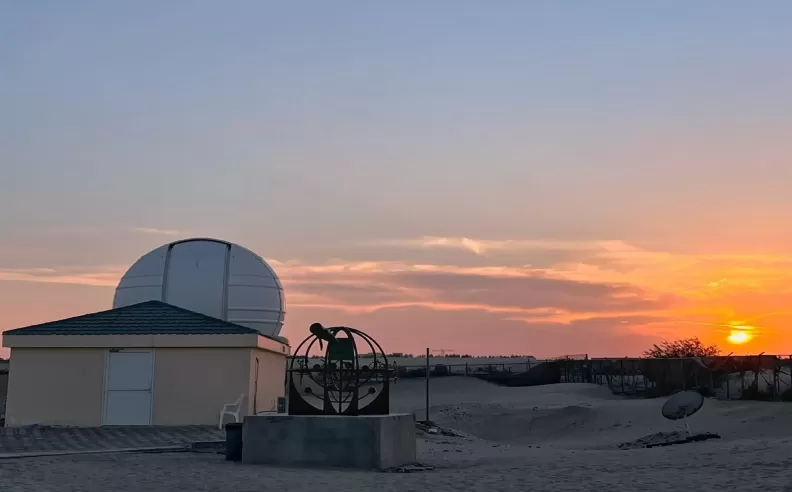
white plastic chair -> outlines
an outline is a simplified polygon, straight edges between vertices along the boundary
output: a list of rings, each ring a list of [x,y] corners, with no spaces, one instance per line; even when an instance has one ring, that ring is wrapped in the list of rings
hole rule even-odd
[[[233,417],[237,423],[240,421],[240,416],[241,404],[244,399],[245,395],[241,394],[237,400],[233,403],[224,405],[220,413],[219,424],[219,429],[222,430],[225,415],[229,415]]]

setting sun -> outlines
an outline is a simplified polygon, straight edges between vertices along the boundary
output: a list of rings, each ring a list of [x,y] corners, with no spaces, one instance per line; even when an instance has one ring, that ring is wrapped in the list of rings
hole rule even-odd
[[[752,336],[749,332],[742,330],[732,330],[727,338],[728,341],[733,344],[742,344],[747,342],[751,340]]]

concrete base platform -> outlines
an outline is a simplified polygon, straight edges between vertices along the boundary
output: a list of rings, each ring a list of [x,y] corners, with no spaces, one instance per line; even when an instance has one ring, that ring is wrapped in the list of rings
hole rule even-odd
[[[270,415],[248,416],[244,418],[242,463],[293,466],[334,467],[347,467],[367,469],[385,469],[416,462],[416,441],[414,416],[410,414],[391,414],[378,416],[308,416]]]

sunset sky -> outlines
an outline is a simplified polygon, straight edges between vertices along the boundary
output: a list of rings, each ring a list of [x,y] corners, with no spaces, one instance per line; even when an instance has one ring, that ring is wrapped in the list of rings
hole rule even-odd
[[[695,1],[363,1],[34,1],[4,2],[0,8],[0,330],[111,308],[114,285],[129,265],[148,250],[182,237],[209,236],[237,242],[268,259],[283,281],[288,304],[284,335],[298,342],[311,322],[348,325],[370,332],[389,352],[447,348],[459,353],[617,356],[636,355],[660,340],[695,335],[729,353],[792,353],[792,28],[792,2]]]

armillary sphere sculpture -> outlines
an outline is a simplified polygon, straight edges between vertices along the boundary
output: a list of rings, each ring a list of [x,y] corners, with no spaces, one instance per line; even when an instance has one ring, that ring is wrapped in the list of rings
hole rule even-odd
[[[288,415],[381,415],[389,413],[389,389],[390,369],[384,352],[379,344],[370,336],[359,330],[343,326],[325,328],[318,322],[310,326],[310,334],[295,350],[288,369]],[[310,357],[312,349],[316,352],[317,344],[319,350],[316,357]],[[362,347],[365,355],[359,352]]]

